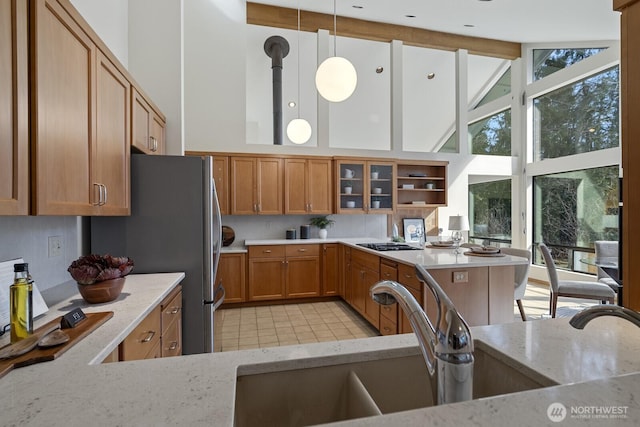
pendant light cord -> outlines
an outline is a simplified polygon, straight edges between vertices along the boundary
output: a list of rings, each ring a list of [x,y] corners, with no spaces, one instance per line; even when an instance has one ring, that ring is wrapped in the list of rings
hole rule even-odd
[[[298,101],[297,114],[297,118],[300,119],[300,58],[301,54],[300,47],[300,0],[298,0],[297,4],[298,8],[297,15],[297,31],[298,29],[297,38],[297,47],[298,53],[297,51],[298,56],[297,61],[297,95]]]
[[[336,4],[336,0],[334,0],[334,56],[337,56],[337,42],[336,44],[337,38],[337,17]]]

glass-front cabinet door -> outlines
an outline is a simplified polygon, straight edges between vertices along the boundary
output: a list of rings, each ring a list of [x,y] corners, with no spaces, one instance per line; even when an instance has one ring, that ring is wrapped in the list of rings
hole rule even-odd
[[[367,187],[365,178],[366,170],[366,162],[359,162],[347,160],[339,160],[336,169],[339,175],[337,181],[339,186],[338,191],[338,199],[336,204],[338,213],[356,213],[361,214],[366,211],[366,202],[369,201],[365,197]]]
[[[394,184],[395,178],[395,163],[367,160],[338,159],[336,167],[338,187],[336,204],[338,213],[377,213],[386,214],[393,211],[395,200]]]
[[[388,213],[393,211],[395,199],[394,194],[394,187],[395,163],[387,162],[383,162],[367,161],[369,182],[369,190],[367,194],[368,200],[367,206],[370,213]]]

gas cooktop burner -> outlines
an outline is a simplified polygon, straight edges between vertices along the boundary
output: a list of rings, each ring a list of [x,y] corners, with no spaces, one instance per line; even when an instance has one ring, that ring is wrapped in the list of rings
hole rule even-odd
[[[392,251],[413,250],[420,250],[421,248],[413,246],[407,244],[397,243],[364,243],[356,245],[379,251]]]

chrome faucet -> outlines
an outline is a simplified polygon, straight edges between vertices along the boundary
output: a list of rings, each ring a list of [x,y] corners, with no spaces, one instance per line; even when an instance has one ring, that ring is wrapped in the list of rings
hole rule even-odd
[[[422,266],[416,265],[416,271],[420,280],[424,282],[434,296],[437,307],[437,315],[434,327],[419,303],[405,287],[394,281],[381,281],[372,286],[370,290],[371,297],[380,304],[387,305],[397,302],[408,318],[417,337],[427,368],[431,384],[432,395],[437,405],[443,404],[471,400],[473,389],[473,340],[468,326],[446,294],[431,275]]]
[[[640,314],[630,309],[615,305],[607,304],[597,305],[583,310],[573,316],[569,323],[575,328],[582,329],[586,326],[586,324],[595,318],[602,316],[611,316],[620,317],[629,321],[639,327],[640,327]]]

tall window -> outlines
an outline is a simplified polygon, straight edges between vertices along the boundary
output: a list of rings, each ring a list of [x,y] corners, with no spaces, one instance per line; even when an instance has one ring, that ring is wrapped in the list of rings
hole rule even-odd
[[[534,150],[537,160],[560,157],[619,146],[619,74],[618,66],[543,95],[534,100]]]
[[[470,124],[469,123],[468,131],[471,138],[471,154],[497,155],[511,156],[511,110],[509,109]]]
[[[555,249],[554,254],[559,265],[572,270],[580,270],[579,259],[592,248],[594,240],[618,240],[618,166],[605,167],[544,175],[534,177],[534,243],[542,242]]]
[[[511,243],[511,179],[502,180],[482,183],[469,184],[470,236],[474,242],[481,243],[487,241],[497,243]]]
[[[535,49],[533,52],[533,76],[534,80],[538,80],[548,76],[558,71],[605,50],[605,48],[585,48],[583,49],[572,48],[568,49]]]

